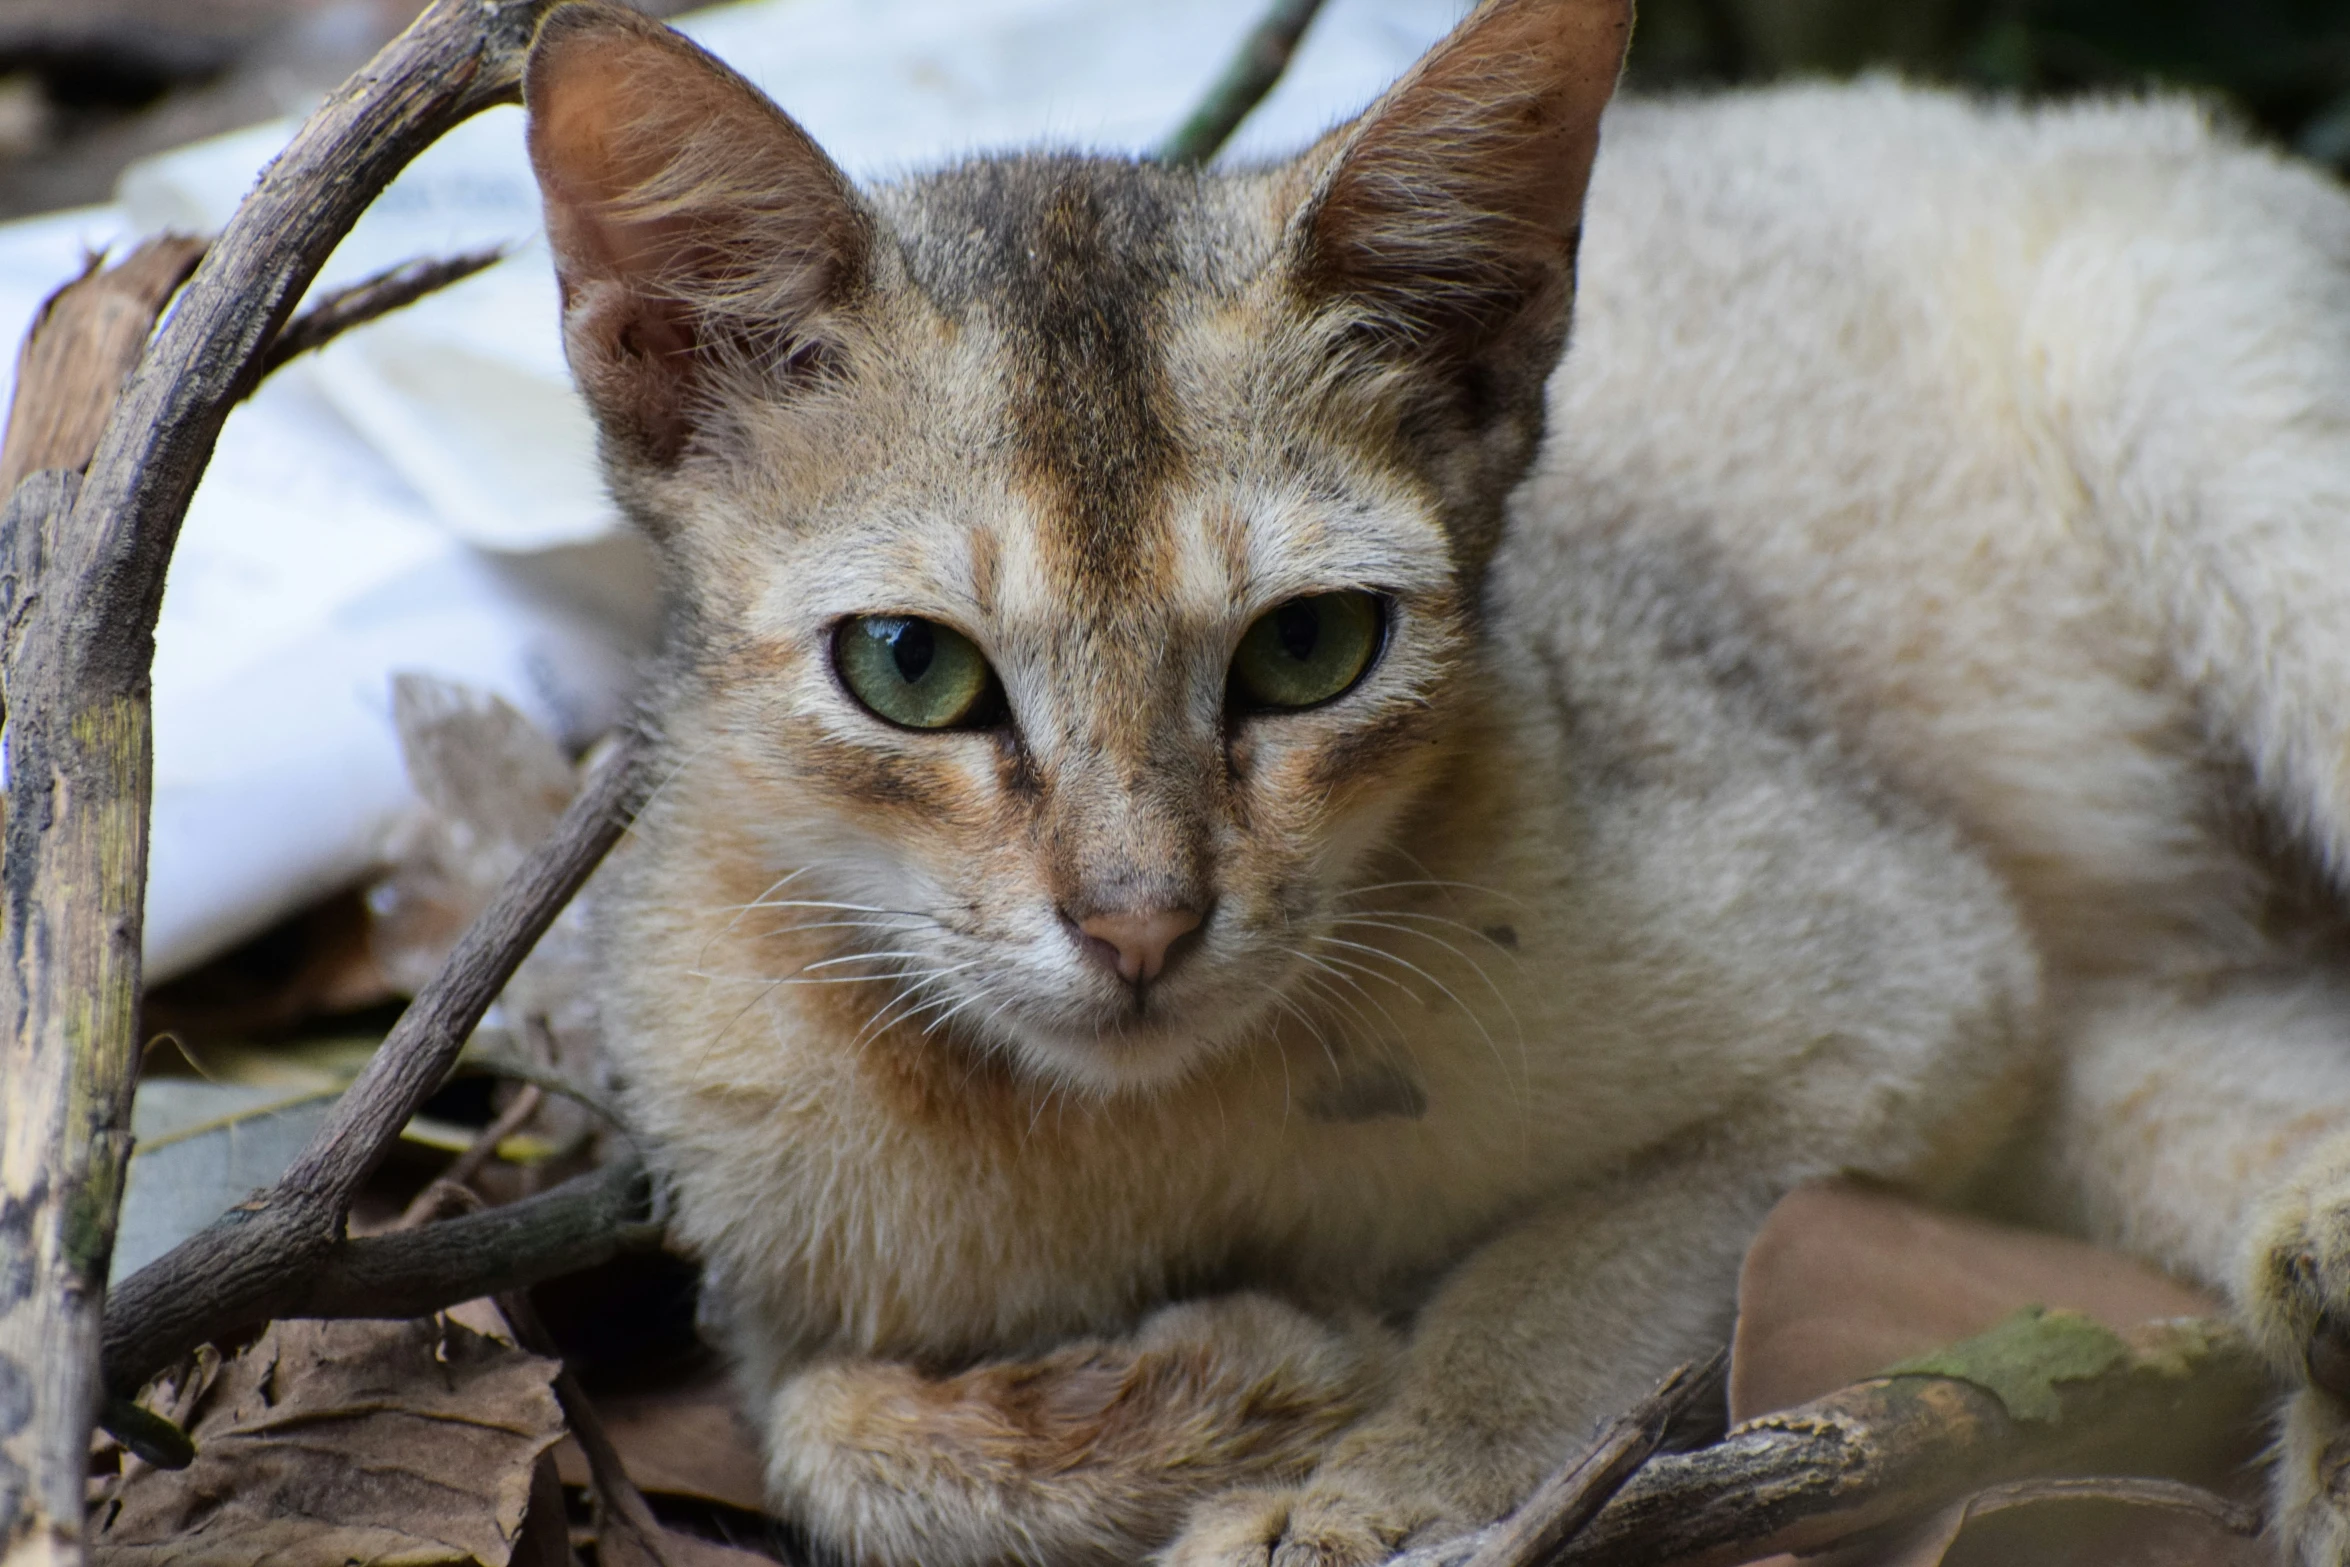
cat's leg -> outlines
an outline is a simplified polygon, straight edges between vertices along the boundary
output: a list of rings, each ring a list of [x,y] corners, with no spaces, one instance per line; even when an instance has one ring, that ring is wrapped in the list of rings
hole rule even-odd
[[[1337,1433],[1386,1395],[1395,1372],[1396,1336],[1365,1316],[1325,1322],[1265,1296],[1242,1294],[1164,1307],[1123,1338],[1079,1341],[1027,1360],[993,1362],[937,1376],[896,1362],[848,1358],[820,1361],[786,1377],[765,1404],[769,1491],[776,1506],[850,1561],[878,1564],[1129,1563],[1169,1536],[1196,1499],[1237,1486],[1282,1483],[1309,1472]]]
[[[1527,1217],[1467,1258],[1417,1315],[1395,1396],[1340,1437],[1315,1473],[1300,1485],[1228,1494],[1201,1504],[1161,1561],[1168,1567],[1354,1567],[1382,1561],[1403,1547],[1502,1518],[1602,1422],[1636,1401],[1671,1366],[1708,1355],[1728,1341],[1737,1269],[1762,1218],[1782,1191],[1804,1177],[1745,1144],[1649,1165]]]
[[[2222,990],[2181,994],[2148,987],[2090,1008],[2069,1032],[2066,1072],[2050,1142],[2067,1193],[2092,1234],[2226,1291],[2283,1377],[2306,1384],[2285,1414],[2273,1484],[2274,1516],[2290,1560],[2305,1567],[2350,1565],[2350,988],[2305,974],[2238,982]]]

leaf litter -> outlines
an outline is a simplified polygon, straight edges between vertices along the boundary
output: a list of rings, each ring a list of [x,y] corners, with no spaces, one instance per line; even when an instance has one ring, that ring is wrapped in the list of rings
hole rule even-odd
[[[218,1368],[187,1402],[198,1457],[183,1471],[163,1471],[130,1461],[92,1519],[94,1567],[307,1567],[334,1562],[384,1567],[508,1567],[524,1527],[536,1467],[564,1433],[564,1419],[552,1387],[558,1365],[441,1317],[406,1322],[279,1322]]]

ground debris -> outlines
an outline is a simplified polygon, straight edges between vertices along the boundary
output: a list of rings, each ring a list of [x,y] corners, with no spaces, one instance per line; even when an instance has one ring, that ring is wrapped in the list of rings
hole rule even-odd
[[[126,1461],[119,1486],[93,1517],[93,1562],[99,1567],[304,1567],[323,1562],[380,1564],[384,1567],[508,1567],[523,1530],[535,1468],[564,1432],[564,1420],[551,1386],[557,1365],[440,1317],[408,1322],[279,1322],[225,1363],[188,1412],[198,1458],[176,1473]]]

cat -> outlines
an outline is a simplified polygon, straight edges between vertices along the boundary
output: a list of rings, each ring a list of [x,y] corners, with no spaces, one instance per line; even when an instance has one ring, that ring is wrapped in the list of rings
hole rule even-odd
[[[1770,1204],[1805,1179],[1852,1170],[1948,1202],[2006,1198],[2228,1292],[2295,1392],[2276,1463],[2275,1529],[2297,1562],[2350,1561],[2343,1327],[2350,1314],[2350,1028],[2339,898],[2350,833],[2350,200],[2323,178],[2162,99],[2031,110],[1872,82],[1608,105],[1631,21],[1627,0],[1487,0],[1391,91],[1288,163],[1217,173],[1049,150],[983,158],[861,190],[757,90],[662,27],[604,3],[552,12],[524,82],[570,354],[616,499],[657,544],[671,612],[646,711],[665,777],[597,897],[610,1049],[764,1445],[774,1506],[855,1562],[1368,1563],[1502,1516],[1601,1419],[1728,1334],[1738,1259]]]

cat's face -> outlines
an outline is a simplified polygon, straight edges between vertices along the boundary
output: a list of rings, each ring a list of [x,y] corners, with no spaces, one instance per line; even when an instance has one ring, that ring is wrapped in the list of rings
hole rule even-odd
[[[664,32],[598,9],[535,56],[530,95],[575,368],[602,421],[616,491],[666,547],[683,614],[671,659],[675,733],[692,748],[676,788],[719,776],[771,887],[744,916],[790,938],[787,980],[870,985],[876,1018],[998,1046],[1041,1077],[1103,1090],[1161,1083],[1311,998],[1336,918],[1442,767],[1475,661],[1474,596],[1507,489],[1529,456],[1563,322],[1589,127],[1538,75],[1496,95],[1540,131],[1542,167],[1515,141],[1453,170],[1415,132],[1457,149],[1467,108],[1440,55],[1356,128],[1285,171],[1206,179],[1113,160],[1042,156],[986,161],[858,195],[780,115]]]

